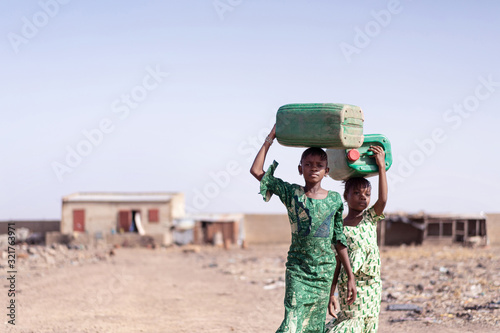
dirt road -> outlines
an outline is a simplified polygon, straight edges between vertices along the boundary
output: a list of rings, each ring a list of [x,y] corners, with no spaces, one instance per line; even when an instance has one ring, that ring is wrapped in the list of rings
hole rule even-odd
[[[7,332],[261,332],[274,332],[282,320],[284,287],[283,280],[287,246],[250,246],[249,250],[235,249],[228,251],[206,246],[199,252],[183,252],[187,248],[149,249],[115,248],[115,255],[110,256],[107,250],[94,251],[90,256],[87,250],[71,250],[60,259],[58,250],[51,251],[52,260],[39,249],[17,260],[19,266],[16,278],[16,313],[15,326],[7,323],[8,317],[3,324]],[[478,306],[500,300],[499,281],[500,271],[499,252],[492,249],[440,249],[441,253],[407,248],[397,248],[382,251],[384,290],[382,309],[387,308],[387,302],[420,304],[424,313],[382,311],[379,332],[485,332],[492,333],[500,322],[498,308],[486,308]],[[1,298],[5,314],[8,302],[6,281]],[[474,287],[464,286],[461,277],[471,282]],[[465,310],[466,305],[476,305],[477,309]],[[453,297],[461,300],[459,304]]]

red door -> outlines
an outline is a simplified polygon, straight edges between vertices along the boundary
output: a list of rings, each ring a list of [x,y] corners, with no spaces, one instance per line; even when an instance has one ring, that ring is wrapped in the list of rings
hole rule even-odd
[[[73,230],[76,231],[81,232],[85,232],[85,210],[83,209],[77,209],[73,210]]]
[[[118,224],[118,228],[123,230],[124,232],[128,232],[130,229],[131,224],[132,220],[132,212],[128,210],[122,210],[124,211],[119,211]]]

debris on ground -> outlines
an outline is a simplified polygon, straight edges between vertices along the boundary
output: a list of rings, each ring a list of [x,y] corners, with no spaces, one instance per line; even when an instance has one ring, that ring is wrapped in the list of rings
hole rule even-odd
[[[382,263],[382,298],[381,319],[391,323],[407,321],[418,321],[426,323],[440,323],[453,326],[463,322],[469,322],[490,325],[500,325],[500,254],[493,249],[483,248],[469,248],[457,246],[402,246],[400,247],[385,247],[380,250]],[[274,251],[267,251],[263,246],[257,251],[224,251],[211,247],[204,247],[200,252],[195,254],[203,267],[219,270],[220,274],[231,275],[243,283],[256,284],[271,293],[284,291],[286,248],[280,256]]]
[[[411,304],[391,304],[387,306],[387,310],[390,311],[413,311],[416,313],[422,313],[422,308],[419,306]]]

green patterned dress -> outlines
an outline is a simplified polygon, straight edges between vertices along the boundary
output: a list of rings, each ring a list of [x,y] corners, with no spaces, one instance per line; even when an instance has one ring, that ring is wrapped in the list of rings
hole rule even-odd
[[[377,241],[377,222],[385,218],[384,215],[377,216],[372,206],[363,212],[363,217],[357,226],[344,226],[344,234],[346,235],[349,258],[352,270],[355,276],[357,295],[355,303],[349,306],[346,302],[347,292],[347,276],[343,266],[341,269],[338,286],[341,310],[337,321],[334,320],[327,325],[327,333],[334,333],[344,332],[355,333],[373,333],[377,332],[381,298],[381,293],[382,287],[380,275],[380,256]]]
[[[307,197],[302,186],[285,182],[273,175],[278,164],[275,160],[261,180],[260,191],[265,201],[269,201],[273,193],[277,195],[286,207],[291,225],[292,239],[287,258],[285,282],[286,283],[284,304],[285,308],[285,316],[277,332],[304,333],[308,332],[320,333],[324,332],[325,323],[331,285],[336,264],[333,246],[339,241],[345,245],[342,220],[343,204],[340,196],[337,192],[329,191],[326,199],[312,199]]]

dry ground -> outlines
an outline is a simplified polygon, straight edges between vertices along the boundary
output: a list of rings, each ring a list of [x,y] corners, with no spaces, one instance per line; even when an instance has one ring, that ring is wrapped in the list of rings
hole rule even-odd
[[[283,279],[287,245],[251,246],[247,249],[233,249],[228,251],[212,247],[202,247],[199,252],[185,252],[186,248],[175,247],[164,249],[124,248],[116,249],[114,256],[109,256],[108,249],[76,250],[35,248],[18,250],[16,285],[16,326],[2,323],[7,332],[256,332],[274,332],[281,322],[283,311]],[[498,248],[474,249],[455,247],[400,247],[383,249],[382,253],[384,290],[379,332],[497,332],[500,323],[498,304],[500,300],[500,265]],[[414,304],[422,307],[422,313],[386,311],[387,304]],[[5,264],[1,263],[4,286],[1,298],[6,318],[8,300]]]

